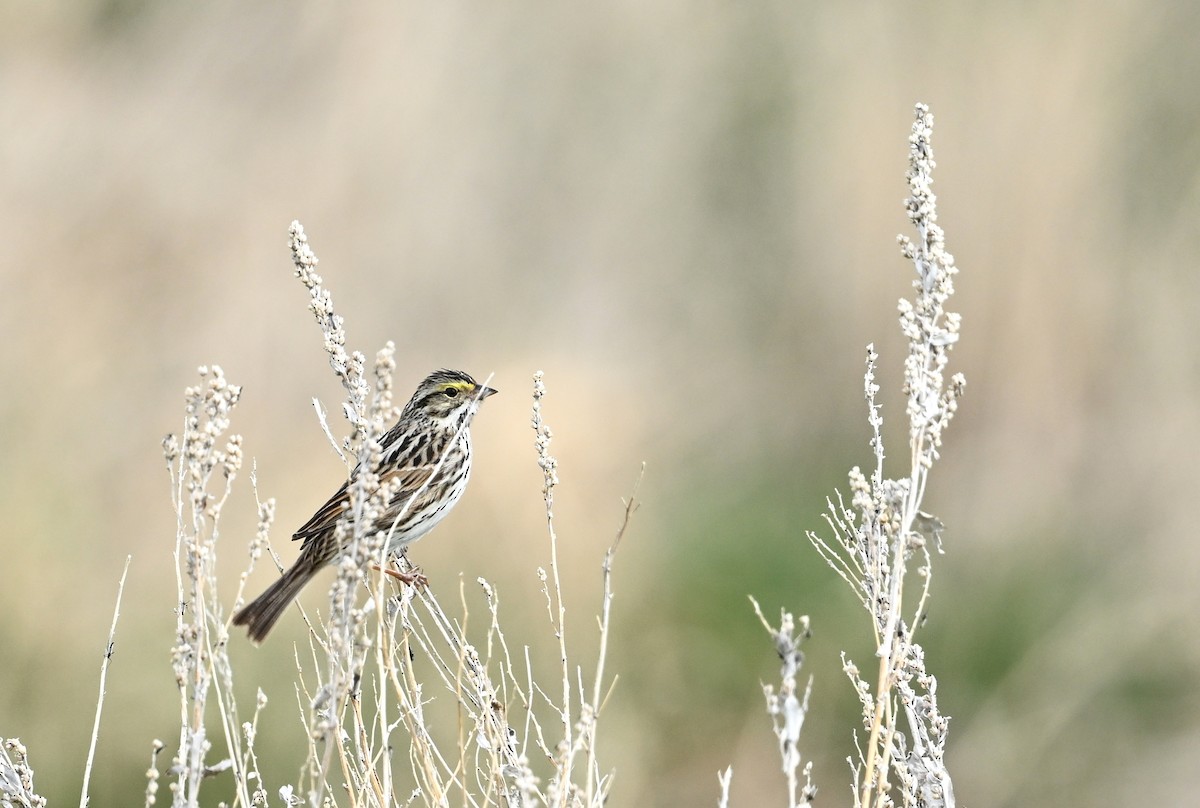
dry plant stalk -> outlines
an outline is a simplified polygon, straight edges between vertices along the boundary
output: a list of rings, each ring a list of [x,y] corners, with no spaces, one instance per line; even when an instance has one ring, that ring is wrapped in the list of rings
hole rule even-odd
[[[18,738],[6,739],[0,737],[0,808],[46,808],[47,800],[36,793],[33,783],[34,772],[29,763],[27,749]]]
[[[233,687],[233,672],[227,652],[229,622],[218,598],[216,564],[220,516],[243,460],[241,436],[224,437],[242,388],[229,384],[219,366],[199,368],[202,385],[185,390],[186,416],[181,436],[168,435],[162,443],[172,482],[172,498],[176,516],[175,566],[177,587],[176,638],[171,657],[180,696],[180,726],[178,746],[169,771],[173,808],[199,806],[201,782],[231,768],[235,773],[236,805],[252,805]],[[215,698],[221,733],[231,756],[212,763],[207,758],[212,746],[205,718],[210,696]],[[157,787],[157,769],[152,767],[146,802],[151,802]]]
[[[80,808],[86,808],[89,802],[89,785],[98,738],[106,687],[108,667],[114,652],[116,629],[120,612],[120,606],[132,556],[127,556],[120,580],[109,637],[103,655],[100,677],[98,700],[84,773],[80,799]]]
[[[941,553],[941,522],[920,510],[930,471],[939,454],[943,432],[955,412],[966,382],[960,373],[945,380],[949,349],[958,341],[960,318],[943,307],[953,293],[954,261],[945,248],[931,186],[934,163],[931,142],[933,119],[926,105],[918,104],[909,145],[909,196],[905,207],[918,235],[916,241],[900,236],[902,254],[916,266],[915,299],[899,301],[901,330],[908,339],[903,390],[908,400],[910,467],[903,479],[885,479],[882,419],[876,397],[874,346],[868,346],[865,392],[875,465],[869,480],[857,466],[850,471],[851,507],[847,507],[840,493],[827,501],[826,520],[835,534],[828,540],[809,530],[806,534],[820,555],[851,588],[871,618],[879,669],[873,686],[843,652],[843,667],[861,701],[866,747],[857,736],[859,759],[853,763],[855,805],[859,808],[890,808],[896,804],[924,808],[954,808],[952,782],[943,760],[949,719],[938,711],[936,679],[926,671],[923,648],[913,639],[925,613],[931,578],[931,540]],[[799,736],[807,713],[812,681],[799,696],[795,678],[803,659],[799,646],[808,635],[808,619],[782,610],[779,628],[772,627],[751,597],[756,614],[772,638],[782,662],[781,687],[762,686],[780,748],[782,768],[788,783],[789,808],[810,805],[816,794],[809,763],[803,768],[804,784],[799,783]],[[728,806],[732,768],[718,774],[720,807]],[[910,571],[917,576],[916,606],[904,600]],[[914,557],[921,563],[911,570]]]
[[[901,805],[931,808],[954,808],[951,779],[943,761],[949,719],[938,711],[936,679],[926,671],[923,648],[913,639],[926,611],[931,575],[931,541],[940,553],[941,523],[921,510],[930,471],[939,454],[943,433],[956,410],[965,382],[960,373],[945,379],[949,351],[959,338],[959,316],[943,308],[953,292],[954,261],[945,248],[931,186],[934,164],[931,140],[933,119],[926,105],[918,104],[910,140],[908,215],[917,232],[916,240],[900,237],[902,254],[915,265],[914,299],[899,301],[900,325],[908,341],[903,390],[907,397],[910,461],[906,476],[894,480],[884,477],[884,450],[874,374],[878,354],[868,345],[865,391],[875,464],[869,479],[857,466],[850,471],[851,504],[848,508],[840,494],[828,501],[827,521],[833,532],[832,540],[807,532],[814,547],[855,593],[871,618],[879,667],[873,685],[843,653],[843,666],[860,699],[867,740],[854,767],[856,805],[865,808]]]
[[[781,681],[778,691],[770,684],[762,685],[768,713],[771,717],[779,746],[781,765],[787,783],[789,808],[807,808],[816,797],[817,789],[812,780],[812,760],[806,761],[802,771],[804,783],[800,785],[800,760],[799,739],[809,707],[813,681],[810,675],[802,695],[798,694],[796,677],[803,663],[803,654],[799,647],[810,635],[808,616],[799,617],[799,633],[796,617],[782,609],[779,628],[773,627],[763,614],[757,600],[750,598],[754,610],[765,630],[772,636],[776,651],[781,661]],[[721,783],[726,800],[731,773],[728,769]]]

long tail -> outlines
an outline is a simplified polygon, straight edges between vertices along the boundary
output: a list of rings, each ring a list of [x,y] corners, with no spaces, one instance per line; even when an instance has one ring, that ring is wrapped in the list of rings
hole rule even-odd
[[[256,643],[261,643],[287,608],[319,568],[298,561],[264,592],[257,598],[238,612],[233,619],[233,625],[247,626],[249,638]]]

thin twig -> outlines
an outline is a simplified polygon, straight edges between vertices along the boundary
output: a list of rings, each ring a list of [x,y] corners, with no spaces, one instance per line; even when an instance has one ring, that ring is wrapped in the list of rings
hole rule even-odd
[[[127,555],[118,590],[110,632],[103,656],[100,676],[99,693],[93,729],[89,746],[80,799],[80,808],[86,808],[88,801],[88,792],[96,747],[105,693],[106,678],[108,666],[114,652],[114,641],[124,587],[132,556]]]
[[[643,461],[639,474],[629,498],[626,502],[622,520],[612,544],[606,552],[603,564],[603,587],[602,612],[600,620],[600,645],[593,686],[592,704],[594,713],[593,721],[598,718],[602,705],[601,697],[610,626],[611,603],[613,595],[611,583],[613,563],[617,549],[629,526],[633,513],[637,510],[638,504],[636,498],[638,490],[645,474],[645,464]],[[598,776],[596,761],[596,741],[594,733],[588,745],[586,790],[588,806],[595,804],[595,792]]]

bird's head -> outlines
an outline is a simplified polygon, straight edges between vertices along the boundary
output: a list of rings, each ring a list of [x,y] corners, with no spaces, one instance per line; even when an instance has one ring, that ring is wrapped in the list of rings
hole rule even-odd
[[[406,406],[402,418],[416,416],[456,426],[464,416],[468,421],[476,412],[481,401],[498,391],[480,384],[465,372],[453,370],[437,370],[421,382],[412,398]]]

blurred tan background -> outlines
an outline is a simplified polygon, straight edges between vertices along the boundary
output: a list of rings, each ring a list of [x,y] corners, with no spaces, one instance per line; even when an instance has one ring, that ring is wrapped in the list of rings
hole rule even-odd
[[[732,763],[735,805],[783,805],[783,782],[758,683],[777,679],[776,659],[745,597],[813,616],[807,666],[817,678],[802,751],[815,760],[822,805],[850,804],[847,764],[859,715],[837,657],[870,658],[866,617],[803,538],[851,465],[869,462],[861,376],[865,344],[879,347],[891,460],[905,458],[896,298],[907,293],[911,270],[897,254],[912,104],[932,105],[941,219],[958,263],[963,339],[953,358],[969,384],[926,503],[949,526],[924,640],[951,726],[950,766],[961,805],[1189,804],[1200,740],[1196,503],[1200,197],[1200,10],[1195,4],[757,3],[208,3],[12,2],[0,11],[0,269],[3,558],[0,562],[0,733],[28,744],[41,791],[57,803],[77,799],[116,584],[126,554],[133,554],[92,790],[94,806],[137,803],[153,737],[170,741],[179,716],[171,671],[173,521],[159,440],[182,423],[182,392],[201,363],[217,363],[246,390],[234,422],[257,466],[261,493],[279,500],[275,544],[290,561],[288,537],[344,474],[313,418],[312,396],[336,412],[340,396],[285,248],[288,222],[303,221],[355,347],[372,354],[387,338],[397,341],[402,395],[435,366],[463,367],[501,389],[476,422],[477,474],[462,506],[414,555],[444,593],[483,574],[499,585],[519,644],[548,636],[533,572],[548,556],[528,411],[531,372],[544,369],[562,481],[557,503],[575,648],[588,659],[602,557],[643,460],[642,506],[618,560],[612,671],[619,672],[600,754],[616,771],[613,805],[714,805],[718,770]],[[299,750],[288,641],[300,635],[294,619],[260,650],[235,642],[242,696],[267,689],[271,787],[295,779]],[[253,497],[244,474],[223,523],[229,599],[253,529]]]

